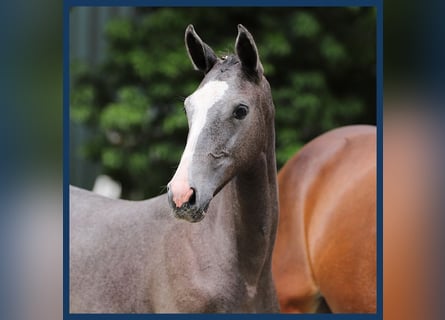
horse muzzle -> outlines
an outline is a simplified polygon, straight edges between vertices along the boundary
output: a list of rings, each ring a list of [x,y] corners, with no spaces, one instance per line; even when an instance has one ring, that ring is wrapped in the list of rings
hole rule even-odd
[[[198,222],[202,220],[205,216],[207,210],[211,199],[200,204],[197,200],[198,198],[195,189],[190,188],[191,192],[187,193],[187,196],[182,199],[183,201],[178,202],[170,188],[169,187],[168,194],[168,201],[170,206],[173,210],[174,215],[176,218],[185,220],[192,223]],[[180,204],[178,207],[178,203]]]

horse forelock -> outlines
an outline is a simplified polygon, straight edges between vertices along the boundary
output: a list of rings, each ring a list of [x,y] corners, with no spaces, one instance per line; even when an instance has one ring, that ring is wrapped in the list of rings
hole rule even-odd
[[[224,67],[224,66],[227,67],[232,66],[236,64],[240,63],[240,61],[237,55],[233,54],[229,54],[231,55],[228,55],[221,57],[220,62],[221,60],[221,66]]]

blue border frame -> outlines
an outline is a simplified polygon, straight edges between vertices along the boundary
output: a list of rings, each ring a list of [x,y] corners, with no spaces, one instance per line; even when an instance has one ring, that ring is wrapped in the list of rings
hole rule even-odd
[[[63,319],[69,319],[69,187],[70,175],[69,170],[70,166],[69,151],[70,142],[69,129],[69,121],[70,117],[69,108],[69,90],[70,86],[69,67],[70,56],[69,55],[69,10],[71,6],[68,5],[68,1],[64,1],[63,6]]]
[[[96,7],[105,6],[125,6],[130,7],[134,6],[159,7],[339,7],[350,6],[355,7],[359,6],[364,7],[371,6],[383,9],[383,0],[293,0],[295,1],[287,0],[242,0],[238,1],[234,0],[218,0],[214,1],[204,0],[150,0],[92,0],[64,0],[64,6],[74,7],[77,6],[92,6]]]
[[[383,245],[383,0],[377,0],[376,3],[377,10],[376,29],[376,67],[377,71],[376,82],[377,122],[377,313],[378,319],[383,319]]]
[[[239,6],[272,7],[336,7],[347,6],[376,7],[377,11],[376,22],[376,61],[377,143],[377,272],[377,312],[373,314],[302,314],[298,315],[286,314],[242,314],[243,318],[258,318],[267,319],[296,317],[300,319],[336,319],[372,320],[383,319],[383,0],[302,0],[292,1],[288,0],[226,1],[213,1],[195,0],[184,2],[177,0],[155,0],[151,1],[133,0],[64,0],[63,7],[63,143],[63,161],[64,165],[63,172],[63,320],[78,319],[84,320],[91,319],[158,319],[163,317],[168,318],[174,317],[178,319],[211,317],[218,318],[223,317],[236,318],[241,315],[235,314],[224,315],[220,314],[211,315],[205,314],[69,314],[69,307],[69,162],[69,90],[70,86],[69,69],[69,16],[71,7],[80,6],[114,6],[191,7],[195,6],[218,7]]]

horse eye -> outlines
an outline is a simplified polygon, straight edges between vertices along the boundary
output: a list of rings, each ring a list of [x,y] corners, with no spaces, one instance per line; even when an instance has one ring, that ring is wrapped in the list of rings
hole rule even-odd
[[[244,105],[238,105],[233,112],[233,115],[236,119],[241,120],[245,118],[249,111],[248,107]]]

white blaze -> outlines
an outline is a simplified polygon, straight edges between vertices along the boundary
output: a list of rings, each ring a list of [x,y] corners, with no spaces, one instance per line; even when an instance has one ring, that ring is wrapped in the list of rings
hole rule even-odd
[[[188,201],[191,193],[188,178],[188,168],[195,152],[196,147],[199,135],[204,127],[206,122],[208,110],[221,100],[228,88],[228,84],[223,81],[210,81],[187,98],[185,102],[188,112],[191,117],[190,121],[191,125],[187,141],[186,147],[182,156],[180,163],[176,172],[170,183],[170,187],[173,194],[173,199],[177,207],[180,207],[183,203]]]
[[[193,156],[199,135],[204,127],[207,117],[208,110],[216,104],[224,95],[229,85],[223,81],[210,81],[201,88],[194,92],[186,101],[186,103],[191,112],[192,119],[191,120],[192,126],[190,130],[186,147],[183,156]]]

